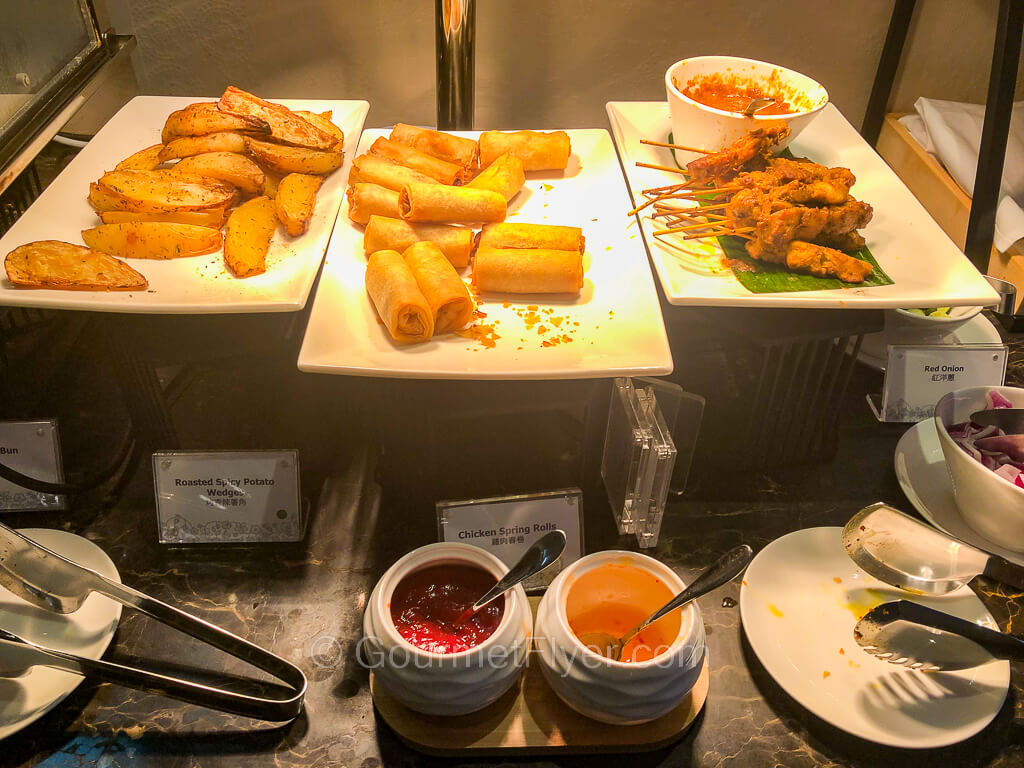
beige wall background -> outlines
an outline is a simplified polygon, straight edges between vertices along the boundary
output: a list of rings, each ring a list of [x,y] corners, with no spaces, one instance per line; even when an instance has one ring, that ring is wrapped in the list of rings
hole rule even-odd
[[[663,74],[679,58],[704,54],[733,54],[766,60],[804,72],[825,84],[835,105],[857,126],[861,123],[892,8],[892,0],[719,0],[713,3],[684,0],[486,0],[477,3],[476,48],[476,128],[605,127],[605,101],[664,99]],[[213,96],[231,83],[271,98],[291,97],[367,99],[371,105],[367,126],[389,125],[397,121],[431,124],[435,121],[433,1],[419,0],[99,0],[101,23],[138,38],[133,60],[142,94]],[[919,96],[978,102],[985,101],[998,0],[920,0],[894,90],[893,109],[907,112]],[[1018,94],[1024,94],[1024,72],[1018,78]]]

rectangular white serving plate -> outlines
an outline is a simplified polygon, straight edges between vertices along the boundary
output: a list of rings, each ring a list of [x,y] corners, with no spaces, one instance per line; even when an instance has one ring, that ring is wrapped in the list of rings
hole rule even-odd
[[[420,345],[395,345],[375,312],[364,286],[366,259],[362,248],[363,228],[348,220],[347,201],[343,203],[318,286],[298,361],[300,371],[386,377],[445,379],[566,379],[668,374],[672,369],[672,360],[655,287],[642,241],[633,218],[624,215],[629,203],[613,144],[605,129],[568,130],[573,151],[566,171],[530,172],[523,190],[509,204],[508,222],[581,226],[586,240],[584,287],[578,297],[534,295],[484,294],[479,309],[487,315],[477,322],[491,324],[500,337],[493,348],[454,334],[442,335]],[[389,129],[365,131],[356,154],[365,153],[376,138],[389,135]],[[557,332],[567,331],[573,341],[544,347]],[[525,317],[533,306],[544,320],[528,329]],[[551,317],[563,318],[561,328],[554,328]],[[453,132],[476,139],[479,132]]]
[[[318,194],[316,208],[307,233],[293,239],[279,227],[268,251],[266,273],[248,278],[236,278],[224,265],[222,252],[171,260],[125,259],[129,263],[149,280],[148,290],[135,292],[118,291],[102,292],[18,288],[0,274],[0,304],[62,309],[136,313],[171,314],[244,313],[298,311],[304,307],[325,252],[344,193],[349,164],[369,107],[366,101],[272,99],[291,108],[333,112],[332,121],[345,132],[345,165],[326,178]],[[117,112],[0,240],[0,257],[23,244],[38,240],[53,239],[82,244],[81,231],[102,223],[87,201],[89,184],[134,152],[160,142],[161,130],[169,113],[196,101],[216,101],[218,97],[199,98],[152,96],[137,96]]]
[[[688,266],[679,251],[652,237],[652,220],[641,211],[641,227],[667,299],[675,305],[811,308],[902,308],[946,306],[995,306],[997,295],[972,264],[940,228],[904,184],[831,103],[788,146],[793,153],[832,167],[848,167],[858,178],[852,193],[873,206],[875,216],[862,232],[874,257],[893,281],[892,285],[829,290],[754,294],[743,287],[727,267],[714,275]],[[672,150],[640,144],[640,138],[667,142],[671,126],[667,102],[608,102],[606,108],[635,205],[643,201],[640,190],[681,182],[681,175],[636,166],[637,161],[674,167]],[[715,241],[704,240],[672,241],[694,251],[719,247]],[[680,163],[698,155],[680,153]],[[685,137],[675,137],[678,143],[686,144]]]

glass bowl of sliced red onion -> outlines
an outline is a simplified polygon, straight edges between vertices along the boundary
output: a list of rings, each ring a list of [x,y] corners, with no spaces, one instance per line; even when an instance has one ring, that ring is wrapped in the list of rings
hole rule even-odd
[[[953,486],[955,500],[965,521],[979,533],[1016,551],[1024,551],[1024,451],[999,428],[982,426],[971,421],[971,413],[992,408],[1024,408],[1024,389],[1009,387],[974,387],[954,391],[941,398],[935,407],[935,423],[946,464]]]

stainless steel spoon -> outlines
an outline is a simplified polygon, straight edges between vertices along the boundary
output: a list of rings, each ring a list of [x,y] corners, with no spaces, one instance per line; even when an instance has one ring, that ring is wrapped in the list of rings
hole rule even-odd
[[[760,97],[752,99],[742,113],[746,116],[753,116],[760,110],[775,102],[775,99]]]
[[[557,560],[565,548],[566,540],[564,532],[557,530],[546,534],[531,545],[516,564],[490,589],[473,604],[462,613],[454,623],[455,627],[459,626],[488,604],[515,586],[546,568]]]
[[[598,653],[615,661],[620,661],[623,649],[637,634],[650,625],[676,609],[730,581],[744,570],[751,560],[753,555],[751,548],[745,544],[734,548],[723,555],[697,577],[692,583],[656,612],[618,639],[608,633],[598,632],[585,633],[579,638],[583,645]]]
[[[1024,434],[1024,408],[994,408],[981,410],[971,414],[970,419],[981,426],[994,426],[1000,428],[1008,435],[1017,435]]]

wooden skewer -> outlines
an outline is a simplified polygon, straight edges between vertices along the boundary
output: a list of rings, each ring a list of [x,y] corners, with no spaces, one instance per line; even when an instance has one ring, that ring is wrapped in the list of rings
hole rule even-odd
[[[724,194],[732,194],[745,188],[735,185],[734,187],[726,187],[710,188],[706,190],[692,190],[685,193],[681,193],[671,196],[675,199],[698,200],[701,196],[706,195],[712,197],[717,197]]]
[[[697,222],[699,223],[676,227],[666,230],[662,230],[653,234],[663,234],[687,231],[698,229],[720,229],[724,226],[722,222]]]
[[[627,216],[635,214],[652,204],[665,199],[677,199],[672,195],[663,195],[656,197],[652,197],[645,202],[628,212]]]
[[[717,230],[710,234],[694,234],[684,235],[682,239],[686,240],[691,239],[696,239],[713,236],[732,235],[745,237],[745,232],[753,231],[753,227],[743,228],[745,229],[735,230],[723,229]],[[752,238],[746,237],[747,240]]]
[[[663,193],[670,190],[679,191],[688,188],[698,189],[703,187],[694,187],[695,182],[691,180],[686,182],[641,190],[641,194]]]
[[[638,161],[634,164],[638,167],[648,168],[658,170],[689,176],[689,172],[679,168],[655,164],[646,163]]]
[[[641,144],[695,152],[703,154],[712,154],[714,151],[675,144],[659,142],[644,139],[640,139]]]

